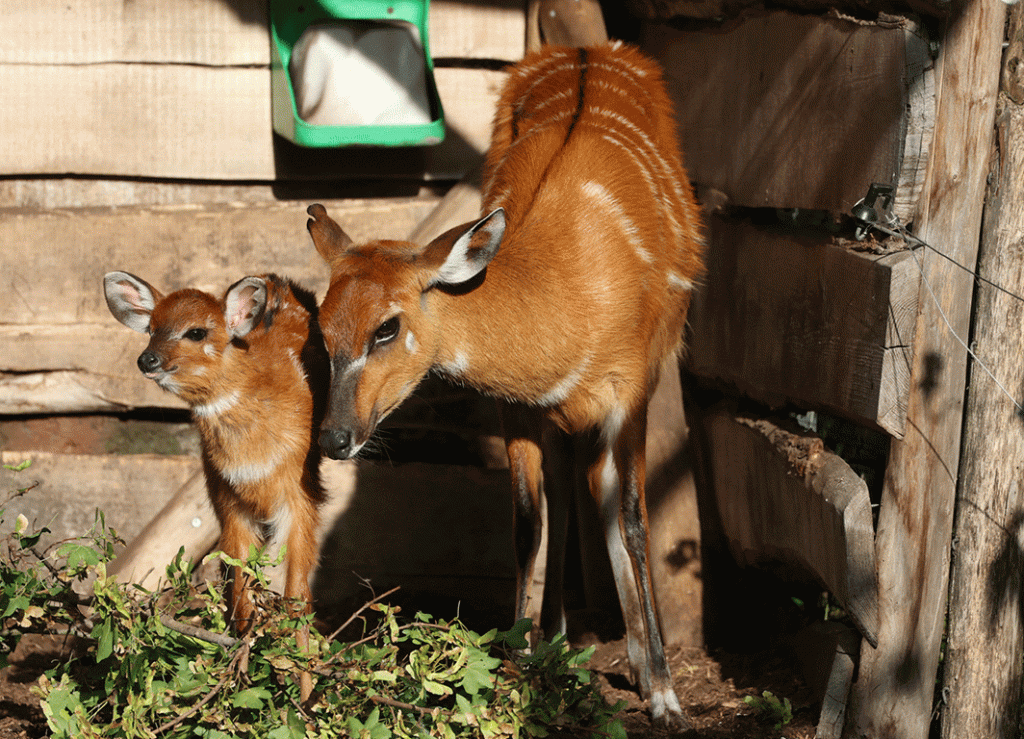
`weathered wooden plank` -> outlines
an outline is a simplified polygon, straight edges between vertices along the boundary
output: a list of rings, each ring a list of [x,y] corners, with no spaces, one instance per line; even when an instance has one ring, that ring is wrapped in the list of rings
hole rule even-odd
[[[26,211],[0,211],[0,244],[6,268],[0,280],[0,312],[6,324],[32,324],[107,323],[109,316],[101,289],[102,275],[114,268],[134,272],[164,291],[190,286],[221,291],[243,275],[275,270],[322,292],[327,276],[321,258],[316,254],[305,227],[307,201],[279,203],[177,206],[102,210]],[[377,236],[403,238],[438,203],[435,198],[331,201],[326,204],[354,239],[361,240]]]
[[[153,0],[124,3],[117,0],[83,0],[73,3],[33,2],[29,0],[5,0],[4,11],[0,16],[0,64],[94,64],[108,62],[174,63],[216,65],[270,65],[266,3],[226,3],[215,0],[169,4]]]
[[[131,367],[134,363],[134,357],[144,348],[144,344],[135,348],[135,353],[123,352],[124,361],[111,364],[107,372],[99,373],[82,370],[35,372],[20,374],[0,374],[0,414],[11,415],[65,414],[99,412],[121,412],[139,408],[164,408],[184,410],[187,406],[175,397],[162,391],[151,382],[140,384],[141,374],[131,377]],[[104,356],[111,346],[99,346],[97,356]]]
[[[692,338],[687,367],[695,374],[723,381],[767,405],[780,406],[790,402],[804,408],[824,408],[899,437],[903,435],[910,373],[903,349],[913,342],[920,272],[910,252],[902,251],[880,256],[833,243],[818,235],[802,235],[713,217],[709,223],[708,272],[691,309]]]
[[[870,501],[866,485],[840,458],[826,450],[819,437],[788,432],[766,421],[734,416],[722,407],[704,417],[712,455],[709,461],[717,504],[728,545],[738,563],[745,565],[772,560],[792,563],[817,577],[851,615],[864,637],[873,642],[877,639],[878,607],[875,573],[874,538]]]
[[[133,455],[129,456],[56,454],[40,452],[0,452],[2,465],[15,465],[29,459],[32,465],[18,473],[0,466],[0,501],[10,492],[36,483],[27,493],[15,498],[5,506],[5,525],[12,526],[15,517],[22,513],[33,525],[46,526],[52,531],[40,540],[43,547],[68,537],[85,535],[93,528],[97,508],[105,514],[107,524],[127,540],[134,538],[173,492],[187,484],[198,469],[199,460],[181,456]]]
[[[194,471],[182,487],[172,492],[159,511],[108,565],[107,574],[127,583],[135,583],[149,589],[155,589],[164,577],[167,566],[182,548],[185,560],[197,561],[216,546],[220,535],[220,529],[208,494],[205,476],[199,459],[188,458],[186,463]]]
[[[854,659],[848,654],[838,649],[835,654],[817,727],[815,739],[841,739],[846,710],[848,696],[852,685],[855,668]]]
[[[859,676],[854,689],[855,704],[848,714],[848,733],[854,736],[896,736],[902,739],[922,739],[928,735],[945,620],[953,511],[958,473],[967,358],[965,349],[953,335],[968,336],[973,287],[972,276],[944,259],[932,255],[924,260],[924,277],[932,291],[921,297],[916,337],[912,350],[912,373],[905,439],[893,441],[879,516],[876,547],[879,564],[879,647],[862,654]],[[993,126],[1006,8],[1000,0],[973,0],[951,4],[951,23],[942,42],[937,71],[938,104],[928,183],[914,222],[916,233],[961,265],[975,264],[993,136]]]
[[[0,64],[0,86],[8,103],[0,110],[0,172],[13,175],[74,174],[232,180],[315,179],[402,176],[433,179],[455,179],[470,169],[489,142],[492,112],[505,73],[481,69],[437,68],[435,77],[446,115],[446,140],[438,146],[375,150],[371,157],[365,150],[304,150],[274,138],[271,127],[269,68],[188,65],[114,63],[91,65]]]
[[[449,126],[445,142],[435,147],[383,151],[371,157],[365,152],[309,152],[277,142],[270,126],[269,43],[266,4],[231,5],[215,0],[200,0],[182,5],[142,1],[92,0],[64,5],[11,0],[0,15],[0,84],[7,102],[0,114],[0,172],[7,174],[76,174],[233,180],[402,176],[436,179],[457,178],[470,169],[489,141],[491,112],[503,74],[481,69],[436,69],[435,77]],[[482,58],[514,61],[522,56],[525,40],[525,16],[517,0],[503,0],[485,5],[439,0],[430,8],[432,55],[454,61]]]
[[[958,486],[950,594],[948,635],[943,676],[947,696],[942,721],[942,735],[948,739],[971,736],[1011,739],[1019,735],[1020,696],[1022,680],[1021,581],[1022,575],[1021,532],[1024,527],[1024,493],[1021,489],[1021,461],[1024,457],[1024,428],[1011,400],[976,363],[970,369],[963,443],[964,457]],[[988,191],[979,258],[978,273],[999,285],[1014,286],[1024,285],[1024,255],[1019,248],[1024,222],[1024,107],[1003,95],[997,120],[999,163]],[[1019,299],[979,283],[972,333],[976,355],[1016,395],[1024,368],[1024,350],[1020,332],[1011,328],[1024,322],[1024,308]],[[1011,59],[1024,53],[1024,11],[1019,5],[1011,11],[1011,46],[1004,58]],[[1004,68],[1002,84],[1018,82],[1019,75]]]
[[[493,59],[507,61],[518,61],[524,55],[526,38],[524,4],[522,0],[490,0],[486,3],[466,2],[462,0],[431,0],[429,21],[431,52],[435,58]]]
[[[215,66],[270,66],[267,4],[258,2],[226,3],[219,0],[196,0],[186,3],[167,3],[156,0],[137,0],[128,4],[119,0],[79,0],[74,3],[33,2],[29,0],[5,0],[4,13],[0,15],[0,64],[92,64],[114,62],[200,64]],[[431,51],[435,57],[483,58],[515,60],[522,56],[525,37],[523,8],[520,0],[495,0],[486,4],[461,2],[457,0],[432,0],[429,20]]]
[[[927,54],[927,43],[909,23],[867,24],[832,16],[821,17],[778,12],[752,13],[716,29],[683,30],[656,24],[646,25],[641,45],[662,63],[676,108],[680,139],[690,177],[700,185],[723,192],[733,206],[797,208],[847,213],[874,181],[898,186],[898,192],[914,191],[924,170],[918,166],[904,166],[904,157],[927,149],[928,126],[915,128],[913,142],[907,142],[908,120],[930,119],[933,101],[927,94],[927,76],[932,72],[920,62]],[[906,222],[910,213],[902,196],[896,212]]]

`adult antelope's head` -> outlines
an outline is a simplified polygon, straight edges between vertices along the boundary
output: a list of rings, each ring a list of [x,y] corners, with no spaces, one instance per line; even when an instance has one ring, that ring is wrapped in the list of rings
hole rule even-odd
[[[409,242],[381,240],[356,245],[320,204],[310,205],[308,227],[316,248],[331,268],[330,285],[319,311],[319,321],[331,362],[331,385],[326,416],[321,426],[320,444],[325,454],[338,460],[354,457],[370,438],[378,423],[401,404],[436,363],[445,323],[444,308],[430,298],[435,291],[448,294],[474,289],[497,250],[504,232],[504,210],[498,209],[479,221],[453,228],[422,248]]]

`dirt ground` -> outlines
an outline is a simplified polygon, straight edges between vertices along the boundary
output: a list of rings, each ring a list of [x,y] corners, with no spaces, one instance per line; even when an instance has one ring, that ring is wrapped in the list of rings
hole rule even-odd
[[[783,652],[750,654],[708,653],[701,649],[673,649],[669,656],[679,698],[696,728],[691,732],[675,733],[652,728],[645,706],[628,682],[624,641],[620,640],[598,645],[591,666],[598,674],[603,693],[610,702],[625,700],[629,703],[622,717],[630,739],[669,739],[676,736],[691,739],[808,739],[814,735],[817,707],[810,704],[809,692]],[[39,675],[62,658],[61,641],[48,637],[26,636],[12,656],[11,664],[0,672],[0,739],[35,739],[48,736],[46,722],[32,689]],[[793,721],[779,730],[774,730],[771,722],[759,716],[742,699],[748,695],[759,695],[762,690],[771,690],[775,695],[788,697],[793,705]]]

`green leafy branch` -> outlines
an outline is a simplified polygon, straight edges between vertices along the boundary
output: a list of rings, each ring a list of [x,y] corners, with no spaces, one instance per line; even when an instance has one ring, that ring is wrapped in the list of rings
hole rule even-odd
[[[773,728],[778,730],[792,721],[792,707],[789,699],[785,697],[781,700],[771,692],[766,690],[761,697],[753,696],[747,696],[743,699],[748,705],[775,722]]]
[[[253,586],[255,625],[243,639],[226,633],[224,598],[218,586],[194,583],[192,565],[180,551],[167,568],[165,584],[158,593],[122,584],[105,574],[115,539],[98,515],[97,529],[88,540],[61,543],[50,557],[32,553],[44,531],[27,534],[27,522],[20,520],[5,539],[5,556],[0,558],[3,587],[0,610],[12,636],[29,628],[74,630],[83,635],[74,657],[41,677],[38,692],[53,737],[124,737],[316,739],[343,736],[388,739],[392,737],[541,737],[557,731],[564,736],[626,737],[615,715],[622,705],[607,706],[598,693],[593,675],[583,667],[592,650],[571,650],[561,637],[525,653],[528,620],[505,632],[476,633],[457,620],[442,621],[420,612],[408,621],[380,595],[352,614],[342,628],[360,624],[362,636],[347,643],[318,633],[296,606],[270,591],[264,574],[265,556],[256,550],[242,563]],[[88,576],[95,579],[87,611],[83,611],[70,583]],[[312,675],[315,692],[306,702],[300,700],[299,675]],[[310,627],[309,650],[299,649],[295,635]]]

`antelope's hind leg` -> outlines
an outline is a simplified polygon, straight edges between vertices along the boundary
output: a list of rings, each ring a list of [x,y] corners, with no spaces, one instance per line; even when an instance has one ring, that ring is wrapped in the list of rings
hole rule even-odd
[[[654,595],[649,562],[649,529],[645,499],[645,474],[646,404],[627,415],[620,428],[607,428],[603,431],[600,448],[590,466],[588,475],[591,492],[599,508],[605,529],[605,536],[627,632],[627,645],[632,673],[643,697],[649,700],[652,717],[657,723],[684,728],[690,726],[678,701],[669,669]]]

